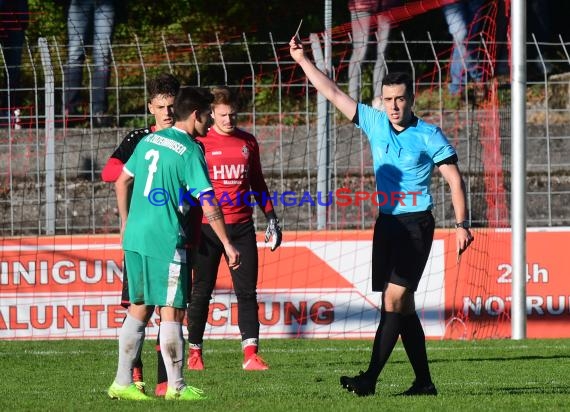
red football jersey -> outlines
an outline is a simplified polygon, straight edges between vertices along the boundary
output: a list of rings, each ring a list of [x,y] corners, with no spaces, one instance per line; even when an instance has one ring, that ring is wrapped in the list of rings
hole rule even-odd
[[[253,212],[253,206],[258,204],[265,214],[273,211],[273,205],[262,171],[258,144],[254,136],[247,132],[236,128],[234,133],[230,136],[217,133],[212,126],[206,137],[199,137],[198,140],[203,144],[209,175],[226,223],[242,223],[250,220]],[[207,219],[203,218],[203,223],[208,223]]]

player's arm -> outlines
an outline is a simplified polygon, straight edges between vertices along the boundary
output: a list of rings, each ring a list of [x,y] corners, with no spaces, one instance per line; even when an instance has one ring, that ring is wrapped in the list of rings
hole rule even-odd
[[[111,183],[116,181],[120,175],[122,171],[124,164],[121,160],[115,157],[110,157],[104,167],[101,174],[102,180],[105,182]]]
[[[258,145],[255,143],[254,149],[251,157],[250,178],[250,185],[257,203],[263,212],[267,220],[267,227],[265,233],[265,243],[270,242],[271,251],[276,250],[280,245],[282,241],[282,235],[281,228],[279,224],[279,220],[276,214],[270,197],[268,193],[269,191],[262,170]],[[266,196],[262,196],[265,192]]]
[[[224,217],[212,187],[207,168],[205,158],[200,146],[194,146],[197,150],[185,163],[186,168],[185,173],[187,181],[192,183],[193,191],[200,201],[203,213],[213,230],[220,240],[224,248],[227,259],[228,266],[233,269],[237,269],[240,264],[240,256],[239,252],[232,244],[227,233]]]
[[[115,183],[115,188],[117,200],[118,210],[121,221],[121,239],[126,223],[128,214],[129,194],[134,180],[132,176],[127,173],[123,170],[117,179]]]
[[[124,164],[126,163],[134,151],[136,146],[140,140],[151,131],[147,128],[132,130],[123,140],[121,143],[112,154],[103,168],[101,176],[103,181],[111,183],[116,181],[122,172]]]
[[[276,217],[270,195],[268,197],[269,191],[262,170],[260,158],[259,147],[255,141],[250,158],[250,165],[248,174],[249,176],[249,183],[257,203],[267,218]],[[266,194],[265,198],[262,194]]]
[[[220,207],[217,204],[217,200],[212,201],[208,200],[209,201],[201,202],[204,215],[207,219],[211,227],[220,240],[224,248],[228,261],[228,266],[233,269],[237,269],[240,264],[240,255],[238,250],[232,244],[227,233],[223,214]],[[214,191],[210,191],[200,194],[203,195],[208,194],[208,199],[215,199]]]
[[[292,57],[301,67],[309,80],[318,91],[349,119],[352,120],[357,110],[357,102],[345,93],[329,78],[314,65],[307,57],[304,52],[302,43],[296,34],[290,41],[290,53]]]
[[[464,181],[461,175],[458,167],[456,163],[445,163],[438,166],[440,172],[450,187],[452,202],[457,223],[467,221],[468,214],[467,210],[466,193]],[[468,227],[460,227],[456,229],[456,248],[459,254],[460,253],[464,252],[474,239]]]

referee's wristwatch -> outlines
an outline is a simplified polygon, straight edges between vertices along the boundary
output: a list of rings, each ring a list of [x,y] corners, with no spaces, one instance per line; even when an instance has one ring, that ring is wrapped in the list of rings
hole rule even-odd
[[[456,230],[458,228],[469,229],[470,227],[469,221],[465,220],[464,221],[456,223],[455,222],[455,226]]]

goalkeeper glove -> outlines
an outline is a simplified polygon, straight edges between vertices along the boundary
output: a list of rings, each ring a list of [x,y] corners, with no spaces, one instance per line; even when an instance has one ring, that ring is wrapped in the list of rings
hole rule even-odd
[[[268,219],[268,225],[265,234],[265,243],[267,243],[271,240],[270,247],[271,245],[271,251],[273,251],[279,247],[281,243],[282,239],[282,234],[281,229],[279,225],[279,221],[276,217]]]

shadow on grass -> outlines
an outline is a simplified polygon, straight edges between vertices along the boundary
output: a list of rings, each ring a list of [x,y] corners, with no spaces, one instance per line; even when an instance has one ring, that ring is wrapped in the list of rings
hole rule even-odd
[[[495,361],[500,362],[509,361],[507,362],[516,361],[543,360],[550,360],[557,359],[570,360],[570,355],[546,355],[542,356],[534,355],[523,355],[521,356],[515,356],[493,357],[469,357],[448,359],[444,359],[430,358],[430,363],[467,362],[469,363],[474,362],[482,362]]]
[[[531,394],[540,395],[552,395],[556,394],[565,395],[570,395],[570,386],[550,385],[549,386],[533,387],[526,387],[522,386],[514,387],[495,387],[484,390],[471,391],[473,392],[462,390],[461,393],[463,394],[476,396],[487,395],[493,396],[500,395],[527,395]]]

